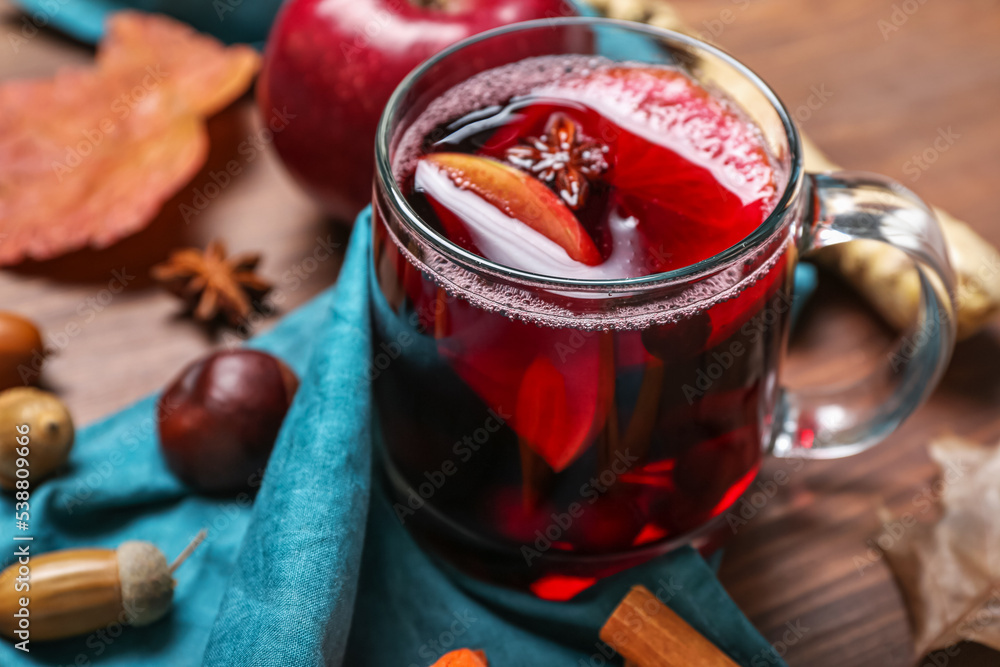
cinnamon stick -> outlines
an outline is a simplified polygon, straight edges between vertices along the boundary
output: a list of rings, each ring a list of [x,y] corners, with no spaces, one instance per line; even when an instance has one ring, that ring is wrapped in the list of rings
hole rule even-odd
[[[554,471],[523,437],[519,437],[518,442],[522,475],[522,503],[526,512],[532,512],[537,509],[538,505],[549,486],[554,476]]]
[[[653,359],[647,363],[633,413],[626,430],[623,440],[624,449],[645,461],[650,445],[650,440],[656,424],[662,391],[664,375],[664,369],[663,362],[658,359]]]
[[[635,586],[617,607],[600,631],[600,638],[636,667],[738,667],[735,663],[718,648],[701,635],[643,586]]]
[[[615,454],[622,449],[619,434],[619,426],[617,408],[614,396],[612,396],[604,428],[598,437],[598,475],[605,470],[608,470],[615,460]]]
[[[658,413],[664,374],[663,362],[655,359],[646,365],[635,406],[623,436],[619,436],[620,429],[616,403],[613,396],[609,409],[606,425],[599,441],[599,471],[607,470],[616,457],[616,453],[621,452],[637,457],[641,464],[646,461],[650,445],[650,439],[654,430]]]
[[[608,332],[600,332],[598,344],[598,383],[601,388],[605,387],[608,398],[607,415],[602,430],[598,435],[596,443],[598,454],[597,460],[598,468],[598,475],[607,470],[615,459],[615,454],[621,449],[615,387],[616,377],[615,352],[614,335]]]

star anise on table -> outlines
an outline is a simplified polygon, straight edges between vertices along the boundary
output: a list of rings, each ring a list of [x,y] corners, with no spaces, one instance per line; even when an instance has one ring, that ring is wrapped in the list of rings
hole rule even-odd
[[[191,305],[193,317],[201,322],[211,322],[223,317],[230,325],[237,325],[245,320],[255,308],[255,301],[270,291],[272,285],[255,274],[255,269],[262,257],[257,253],[247,253],[227,258],[225,245],[219,240],[213,240],[204,251],[194,248],[188,248],[174,251],[166,261],[153,267],[151,271],[152,277],[172,292],[184,299]]]
[[[604,156],[608,148],[583,135],[573,121],[562,113],[553,117],[543,137],[528,137],[524,143],[509,148],[506,152],[506,158],[509,163],[533,174],[540,180],[552,184],[565,203],[574,211],[584,206],[589,190],[589,180],[604,172],[608,166]]]

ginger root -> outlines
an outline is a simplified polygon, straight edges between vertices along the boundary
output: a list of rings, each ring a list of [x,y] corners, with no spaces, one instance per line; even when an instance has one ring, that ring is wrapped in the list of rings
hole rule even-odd
[[[920,287],[916,270],[902,252],[876,241],[858,241],[826,248],[811,256],[820,264],[836,272],[869,301],[889,324],[901,331],[915,322],[919,305]],[[934,208],[948,246],[951,264],[956,276],[957,334],[959,339],[968,338],[985,325],[1000,309],[1000,253],[970,227],[939,208]],[[668,0],[586,0],[596,10],[611,18],[638,21],[698,37],[697,33],[683,21]],[[839,170],[807,137],[803,136],[805,169],[813,172]]]
[[[919,278],[915,268],[902,252],[877,241],[859,241],[825,248],[812,256],[818,263],[836,272],[869,301],[889,324],[898,329],[904,329],[915,321],[919,305],[920,291]],[[936,206],[934,210],[948,246],[949,258],[956,277],[957,337],[961,339],[969,337],[987,323],[1000,308],[1000,253],[970,227]],[[806,136],[802,136],[806,170],[811,171],[832,171],[837,169]]]

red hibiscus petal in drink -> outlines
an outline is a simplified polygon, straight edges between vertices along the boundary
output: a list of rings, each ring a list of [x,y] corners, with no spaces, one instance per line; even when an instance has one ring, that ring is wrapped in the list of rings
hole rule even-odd
[[[652,267],[664,271],[701,261],[739,242],[758,226],[775,193],[774,170],[754,129],[747,121],[680,72],[668,68],[614,67],[595,70],[590,76],[562,80],[534,91],[537,96],[573,101],[580,106],[568,112],[581,133],[606,145],[609,168],[598,178],[616,190],[629,214],[637,219],[655,259],[657,253],[671,255]],[[537,113],[523,113],[512,126],[521,136],[537,134],[543,121]],[[498,139],[498,145],[509,142],[510,129],[504,128],[505,134]],[[538,105],[548,114],[556,112],[553,105]],[[488,153],[499,155],[491,143]]]
[[[620,369],[626,369],[643,368],[655,359],[655,353],[645,345],[645,330],[641,331],[620,331],[615,333],[615,366]]]
[[[593,108],[620,127],[620,133],[610,143],[618,158],[609,174],[615,185],[624,189],[633,188],[636,194],[658,199],[661,205],[673,205],[686,214],[698,214],[704,202],[722,203],[725,212],[773,194],[773,170],[753,126],[678,70],[659,67],[614,67],[596,71],[592,76],[571,86],[575,98]],[[668,191],[673,183],[683,187],[683,196]],[[703,224],[719,224],[718,218],[703,220]]]
[[[547,357],[537,357],[522,378],[512,425],[524,443],[540,456],[557,472],[566,468],[582,450],[591,434],[593,405],[570,403],[566,378]]]
[[[785,321],[785,314],[791,309],[789,295],[779,292],[783,284],[781,280],[775,280],[774,276],[782,276],[787,270],[787,254],[782,256],[768,274],[744,290],[737,296],[729,300],[718,303],[708,311],[712,324],[712,332],[705,346],[708,349],[720,343],[747,326],[746,334],[749,341],[759,338],[763,331]]]
[[[704,227],[706,232],[716,233],[731,228],[743,216],[744,204],[740,196],[720,184],[709,170],[694,165],[671,150],[624,130],[615,147],[613,167],[608,174],[608,181],[631,199],[664,209]]]
[[[449,335],[438,340],[438,351],[461,378],[492,408],[501,414],[507,414],[514,409],[521,380],[528,367],[548,341],[544,334],[540,335],[528,324],[507,320],[500,315],[479,310],[462,300],[455,300],[448,305],[448,318],[451,324]]]
[[[483,144],[479,149],[478,154],[492,158],[503,160],[507,149],[522,142],[528,137],[536,137],[543,134],[549,121],[551,115],[559,111],[559,107],[551,105],[536,103],[520,110],[511,117],[509,123],[497,129]]]
[[[464,382],[478,394],[487,405],[502,415],[514,413],[507,421],[517,434],[558,473],[580,454],[604,424],[613,391],[613,361],[610,340],[606,334],[535,326],[476,308],[459,298],[447,302],[449,335],[438,339],[438,351]]]
[[[492,259],[514,266],[525,263],[520,254],[529,255],[532,249],[544,253],[545,247],[529,235],[525,235],[523,227],[529,228],[560,247],[572,261],[592,266],[600,263],[602,258],[590,236],[562,200],[540,181],[519,170],[492,159],[458,153],[435,153],[422,158],[416,171],[416,187],[428,195],[450,239],[477,253],[479,247]]]
[[[677,322],[649,326],[641,332],[641,342],[650,355],[665,361],[685,360],[701,353],[712,332],[711,317],[703,310]]]
[[[639,221],[638,228],[641,251],[649,273],[663,272],[691,265],[731,245],[724,237],[726,231],[700,225],[693,219],[675,211],[630,195],[619,194],[618,201],[623,214]],[[741,240],[741,235],[732,242]]]

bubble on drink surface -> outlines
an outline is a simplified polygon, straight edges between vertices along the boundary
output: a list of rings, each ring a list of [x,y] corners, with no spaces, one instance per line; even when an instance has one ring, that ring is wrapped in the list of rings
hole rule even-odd
[[[392,225],[386,225],[386,231],[405,259],[451,296],[463,299],[475,307],[528,323],[553,328],[573,328],[585,331],[642,330],[648,327],[676,323],[696,317],[717,304],[736,298],[745,290],[769,276],[790,245],[786,230],[788,216],[768,238],[742,258],[708,275],[699,275],[669,283],[658,281],[634,287],[617,286],[609,291],[607,285],[591,287],[554,286],[544,280],[513,280],[504,272],[495,272],[487,267],[474,268],[457,264],[454,258],[443,254],[424,238]],[[615,301],[608,301],[610,293]]]

